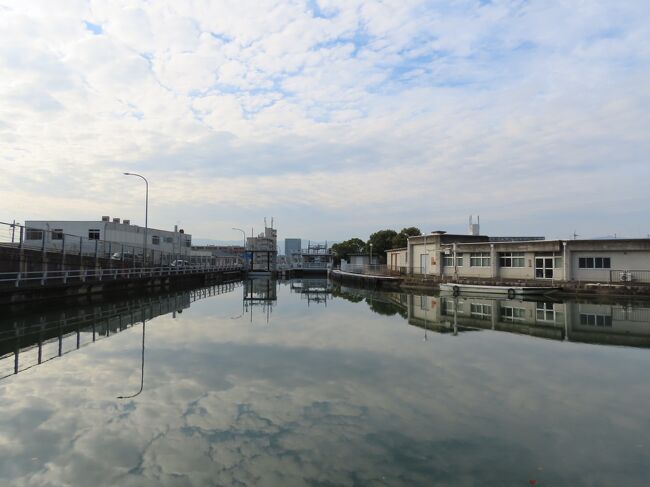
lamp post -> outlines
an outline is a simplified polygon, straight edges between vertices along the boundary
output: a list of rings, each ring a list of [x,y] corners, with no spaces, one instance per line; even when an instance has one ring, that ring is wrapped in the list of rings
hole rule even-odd
[[[141,359],[141,381],[139,390],[135,393],[131,395],[125,396],[118,396],[117,399],[128,399],[133,398],[137,396],[142,393],[143,389],[144,381],[144,376],[145,354],[145,326],[146,322],[143,318],[142,324],[143,328],[142,329],[142,336]]]
[[[371,243],[369,244],[370,250],[370,255],[369,264],[371,267],[372,270],[372,257],[373,243]]]
[[[145,210],[145,226],[144,239],[143,260],[143,267],[145,264],[147,250],[148,216],[148,180],[143,176],[139,174],[135,173],[124,172],[123,174],[129,176],[135,176],[140,178],[144,180],[146,187]]]

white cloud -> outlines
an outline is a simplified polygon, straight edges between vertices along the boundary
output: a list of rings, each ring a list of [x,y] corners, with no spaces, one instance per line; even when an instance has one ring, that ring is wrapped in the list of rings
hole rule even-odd
[[[483,210],[485,222],[502,218],[504,205],[515,205],[525,218],[547,211],[556,216],[557,226],[540,228],[535,234],[565,231],[561,207],[573,207],[588,199],[596,202],[595,214],[624,201],[613,196],[597,202],[612,180],[626,187],[627,204],[642,206],[649,202],[640,181],[650,175],[642,163],[647,150],[650,29],[640,1],[614,5],[515,2],[413,2],[320,1],[317,8],[298,2],[98,2],[34,3],[8,2],[0,15],[0,95],[5,102],[0,108],[1,193],[11,196],[0,219],[75,216],[99,206],[123,214],[139,211],[138,201],[115,197],[113,189],[123,168],[146,170],[166,215],[153,216],[155,224],[168,227],[176,220],[191,220],[193,233],[219,237],[232,226],[255,221],[271,208],[279,218],[299,200],[301,209],[285,231],[296,234],[319,214],[323,219],[317,238],[345,238],[338,228],[359,225],[359,237],[379,226],[428,225],[437,214],[420,203],[426,195],[449,208],[448,221],[464,221],[465,214]],[[201,205],[232,206],[232,219],[215,225],[191,215]],[[621,218],[611,232],[645,234],[632,219]],[[582,234],[601,233],[603,221],[586,215]],[[60,188],[43,187],[43,175],[61,175]],[[589,188],[574,183],[588,172],[595,176]],[[575,191],[566,192],[562,181],[573,178]],[[554,181],[547,186],[529,183],[541,177]],[[94,202],[87,203],[89,178]],[[91,32],[83,22],[91,22],[99,32]],[[40,194],[51,198],[51,203],[43,206]]]

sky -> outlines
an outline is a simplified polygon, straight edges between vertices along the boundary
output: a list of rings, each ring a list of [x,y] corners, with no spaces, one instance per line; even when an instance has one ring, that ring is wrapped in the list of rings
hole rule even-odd
[[[481,215],[481,232],[489,235],[608,236],[644,237],[650,233],[650,165],[650,22],[646,0],[442,1],[397,0],[221,1],[0,1],[0,220],[95,220],[106,214],[144,224],[144,183],[122,172],[137,172],[149,178],[149,226],[168,230],[178,224],[196,238],[239,240],[235,227],[262,232],[265,218],[273,217],[279,236],[331,241],[366,236],[379,229],[416,226],[426,231],[466,232],[468,215]]]

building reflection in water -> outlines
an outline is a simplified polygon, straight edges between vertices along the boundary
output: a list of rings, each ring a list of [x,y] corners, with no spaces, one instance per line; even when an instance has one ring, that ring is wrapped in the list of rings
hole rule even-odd
[[[243,283],[243,308],[242,313],[245,315],[250,315],[250,322],[253,323],[253,313],[258,308],[265,317],[267,325],[269,323],[273,308],[277,302],[277,281],[272,279],[264,278],[247,279]]]
[[[309,278],[305,279],[294,279],[290,281],[290,289],[292,293],[299,294],[301,299],[306,300],[308,308],[312,304],[323,304],[326,308],[328,299],[332,297],[332,283],[326,278]]]
[[[458,335],[477,330],[492,330],[527,335],[554,340],[640,347],[650,347],[650,303],[613,303],[542,299],[509,299],[504,297],[472,295],[455,297],[451,294],[430,295],[395,292],[378,292],[341,286],[333,289],[334,296],[355,302],[365,301],[373,312],[386,315],[401,314],[410,325],[423,329],[423,340],[428,340],[431,333]]]
[[[379,292],[334,286],[325,279],[301,279],[282,283],[309,306],[316,304],[326,306],[334,297],[357,303],[364,301],[373,312],[384,315],[400,315],[411,325],[423,329],[422,340],[429,340],[432,333],[459,335],[478,330],[493,330],[565,341],[641,347],[650,347],[650,304],[632,304],[497,298],[493,296],[466,296],[409,294],[398,292]],[[231,291],[242,285],[243,290],[242,313],[234,319],[250,314],[251,324],[255,310],[259,309],[267,323],[278,300],[278,281],[267,279],[254,279],[175,293],[140,297],[122,301],[55,309],[47,307],[13,311],[0,317],[0,380],[51,360],[142,323],[141,377],[140,392],[144,384],[145,322],[161,315],[180,313],[195,301]]]
[[[473,330],[486,329],[527,335],[556,340],[642,347],[650,347],[650,305],[586,303],[582,302],[499,298],[492,296],[470,296],[456,297],[444,294],[439,296],[408,295],[408,320],[410,324],[441,333],[451,333],[456,334]]]
[[[142,355],[142,369],[144,365],[144,323],[158,316],[169,314],[174,316],[189,307],[191,303],[209,297],[232,291],[242,283],[226,283],[208,287],[172,293],[142,296],[127,300],[82,306],[77,306],[52,310],[52,306],[32,307],[26,310],[18,310],[0,317],[0,380],[69,353],[87,345],[112,336],[138,324],[143,324]]]

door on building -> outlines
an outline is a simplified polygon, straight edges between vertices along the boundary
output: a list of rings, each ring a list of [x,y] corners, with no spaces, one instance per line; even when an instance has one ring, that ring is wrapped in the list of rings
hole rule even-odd
[[[539,279],[553,279],[554,275],[553,273],[554,267],[554,257],[535,257],[535,277]]]
[[[421,254],[420,257],[420,265],[421,273],[423,274],[427,274],[428,272],[428,261],[429,255],[427,254]]]

